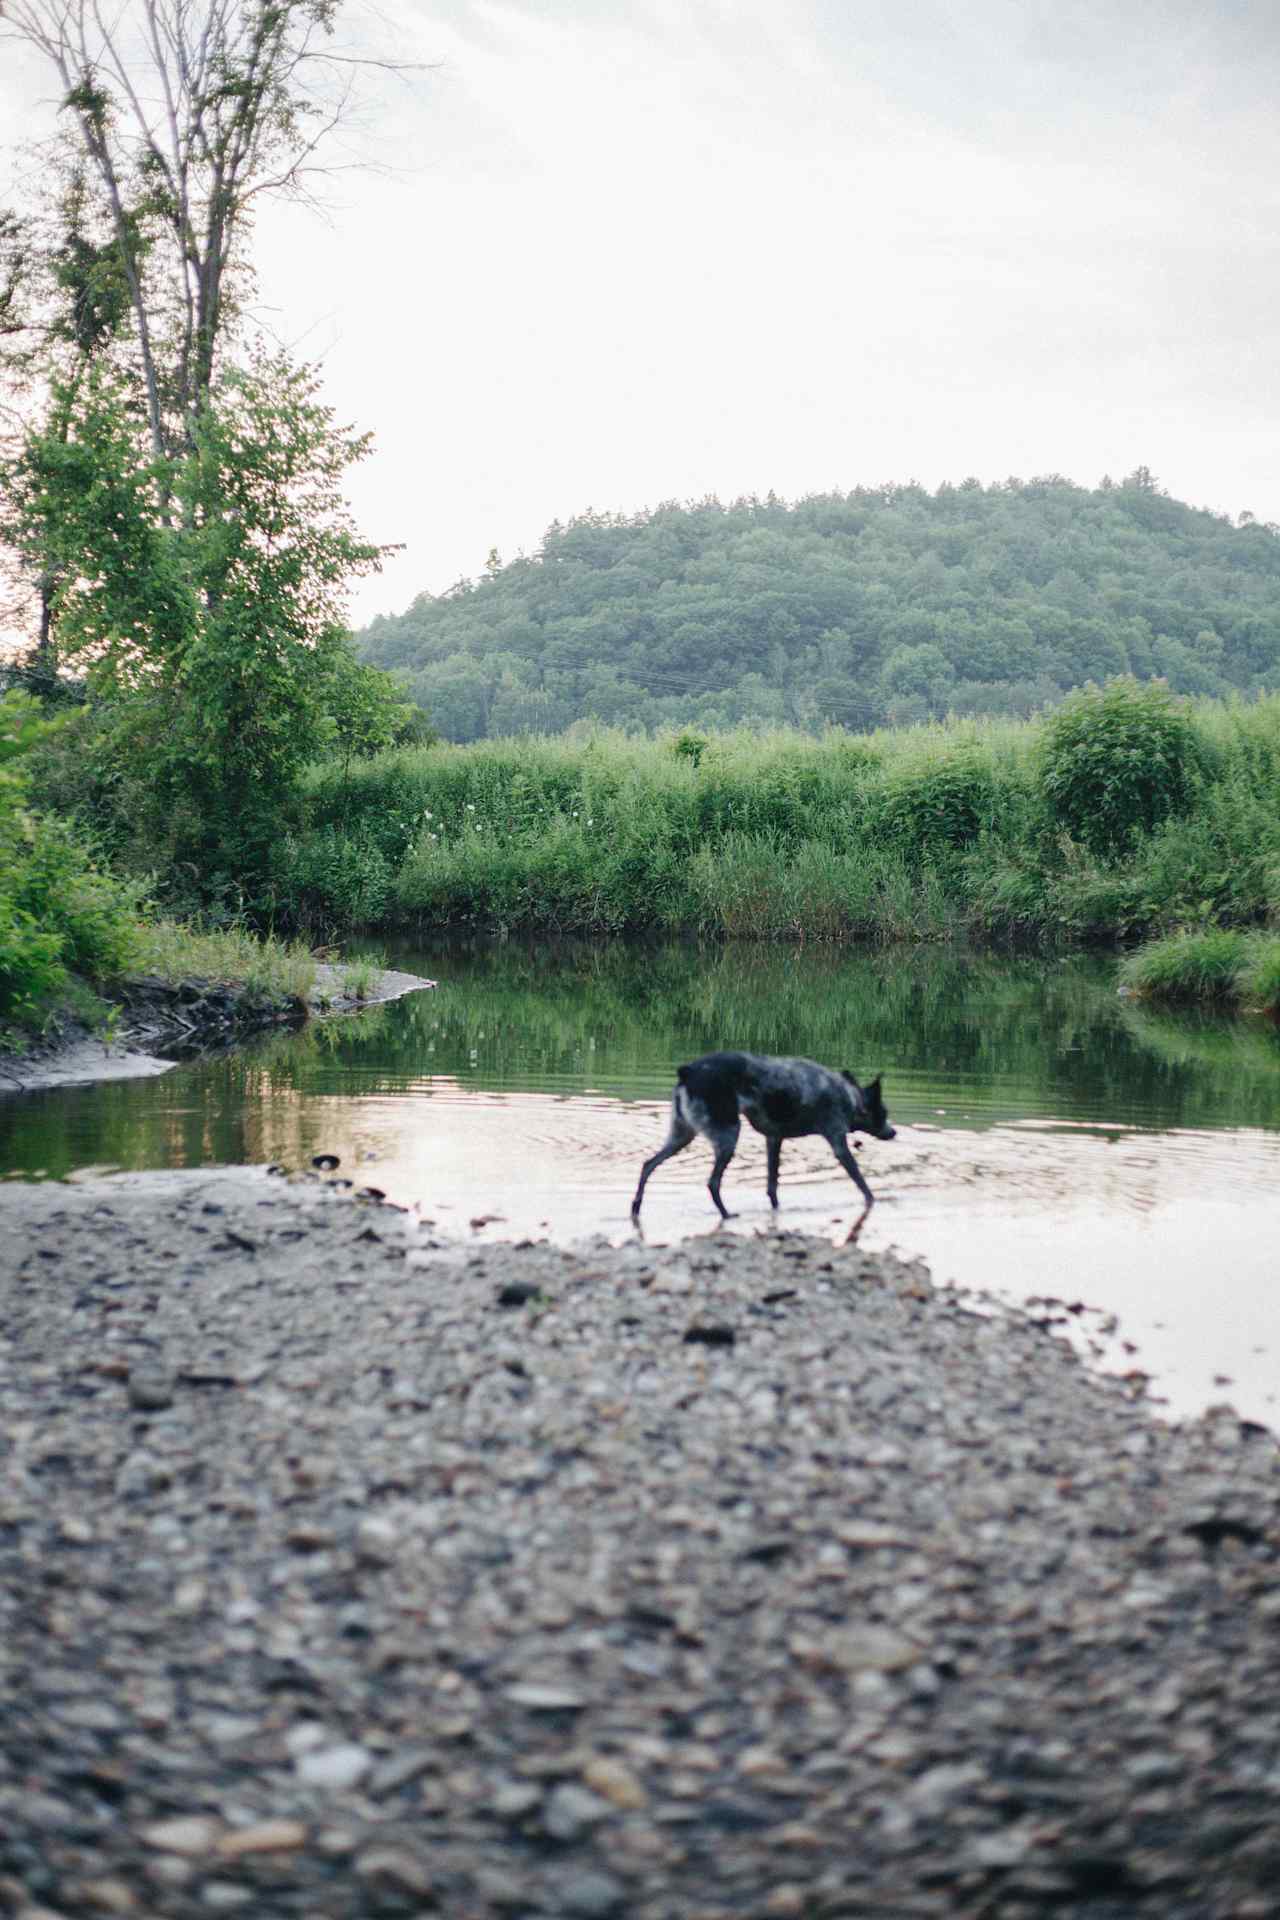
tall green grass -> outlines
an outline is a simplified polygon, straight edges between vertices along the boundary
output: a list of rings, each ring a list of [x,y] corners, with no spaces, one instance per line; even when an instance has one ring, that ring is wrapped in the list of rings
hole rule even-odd
[[[1186,930],[1149,942],[1124,958],[1120,970],[1121,982],[1142,998],[1171,1003],[1213,1003],[1280,1015],[1280,936],[1217,927],[1198,931]]]
[[[1079,694],[1069,730],[1060,722],[961,721],[862,735],[737,730],[700,739],[695,755],[680,735],[645,739],[609,730],[398,750],[349,771],[319,767],[308,781],[306,829],[281,846],[269,915],[323,933],[402,926],[600,934],[674,931],[769,940],[1140,937],[1193,922],[1246,927],[1280,917],[1280,695],[1231,706],[1174,702],[1161,688],[1120,682]],[[1088,834],[1088,775],[1108,780],[1106,833]],[[1153,745],[1149,768],[1132,759],[1148,733]]]

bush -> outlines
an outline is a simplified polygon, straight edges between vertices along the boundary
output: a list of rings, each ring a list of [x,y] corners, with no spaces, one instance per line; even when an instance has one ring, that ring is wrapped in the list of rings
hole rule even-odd
[[[1256,936],[1250,942],[1248,951],[1238,973],[1236,983],[1237,997],[1246,1009],[1261,1011],[1280,1018],[1280,938],[1272,936]]]
[[[1231,929],[1214,928],[1201,931],[1186,930],[1148,943],[1126,956],[1120,967],[1121,982],[1139,995],[1171,1001],[1230,1001],[1237,998],[1237,980],[1250,954],[1250,936]]]
[[[1127,676],[1075,693],[1043,723],[1038,772],[1041,791],[1054,821],[1093,854],[1108,858],[1121,852],[1141,830],[1150,832],[1168,818],[1186,811],[1207,768],[1208,755],[1186,703],[1176,700],[1162,682],[1141,683]]]
[[[297,839],[286,840],[272,876],[274,918],[322,936],[377,922],[383,915],[391,894],[394,866],[369,832],[359,827],[349,834],[325,825]]]
[[[930,742],[918,756],[912,756],[903,767],[893,767],[885,776],[878,797],[878,817],[889,837],[907,854],[927,858],[968,848],[991,822],[996,804],[991,766],[972,743],[936,746]]]
[[[119,968],[130,949],[141,887],[118,881],[98,871],[81,839],[68,823],[34,813],[27,806],[30,752],[57,725],[44,719],[36,703],[23,693],[11,693],[0,701],[0,1018],[38,1025],[66,991],[71,968],[95,978]]]

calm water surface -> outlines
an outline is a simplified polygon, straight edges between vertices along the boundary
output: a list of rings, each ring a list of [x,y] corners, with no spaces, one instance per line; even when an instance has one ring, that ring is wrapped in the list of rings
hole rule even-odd
[[[0,1100],[0,1165],[21,1176],[61,1177],[89,1166],[141,1168],[275,1162],[300,1167],[321,1149],[451,1231],[499,1238],[539,1232],[564,1240],[599,1229],[621,1238],[640,1161],[660,1143],[675,1064],[721,1045],[810,1055],[868,1076],[882,1069],[898,1140],[867,1145],[861,1161],[878,1198],[864,1244],[924,1254],[938,1278],[1019,1298],[1046,1295],[1116,1314],[1133,1353],[1112,1343],[1108,1360],[1146,1369],[1173,1414],[1228,1400],[1245,1416],[1280,1423],[1280,1035],[1271,1024],[1157,1017],[1116,996],[1111,963],[1094,959],[1026,960],[914,949],[906,952],[499,945],[397,949],[391,963],[438,980],[438,990],[147,1079]],[[820,1142],[784,1149],[781,1224],[837,1235],[853,1215],[852,1188]],[[699,1142],[657,1173],[646,1197],[645,1230],[654,1241],[712,1230],[707,1149]],[[739,1233],[769,1229],[762,1148],[747,1132],[724,1187]]]

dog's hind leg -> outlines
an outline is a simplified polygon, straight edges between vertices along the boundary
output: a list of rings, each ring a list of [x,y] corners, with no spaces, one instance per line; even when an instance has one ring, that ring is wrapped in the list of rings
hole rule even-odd
[[[723,1175],[733,1157],[739,1139],[740,1125],[736,1120],[731,1126],[719,1128],[708,1134],[715,1153],[713,1169],[708,1184],[710,1195],[722,1218],[727,1219],[734,1217],[725,1206],[721,1198],[720,1188]]]
[[[782,1140],[778,1137],[768,1135],[766,1140],[767,1154],[767,1193],[772,1208],[776,1210],[778,1206],[778,1181]]]
[[[645,1188],[650,1177],[657,1167],[689,1145],[696,1136],[696,1131],[680,1114],[673,1105],[668,1136],[662,1147],[644,1163],[631,1208],[631,1217],[634,1222],[638,1221]]]
[[[829,1140],[836,1158],[858,1187],[864,1199],[863,1210],[851,1227],[846,1239],[846,1244],[853,1243],[857,1239],[874,1203],[874,1197],[859,1168],[845,1138],[839,1135]]]

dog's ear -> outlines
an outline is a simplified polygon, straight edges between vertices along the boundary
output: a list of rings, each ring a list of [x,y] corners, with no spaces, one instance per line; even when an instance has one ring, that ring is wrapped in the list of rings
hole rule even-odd
[[[853,1073],[848,1070],[841,1070],[842,1077],[860,1094],[864,1092]]]
[[[869,1093],[878,1095],[881,1088],[882,1075],[878,1074],[869,1084],[865,1091]]]

